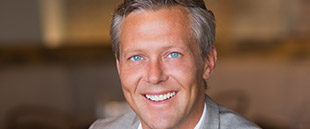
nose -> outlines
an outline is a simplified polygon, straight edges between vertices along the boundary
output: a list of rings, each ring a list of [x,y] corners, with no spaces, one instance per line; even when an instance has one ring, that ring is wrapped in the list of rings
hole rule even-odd
[[[168,78],[167,74],[166,76],[164,69],[163,71],[163,66],[162,66],[160,61],[156,60],[152,60],[154,61],[150,61],[148,65],[147,73],[146,77],[147,75],[146,79],[149,83],[154,84],[158,84],[162,82],[167,80]]]

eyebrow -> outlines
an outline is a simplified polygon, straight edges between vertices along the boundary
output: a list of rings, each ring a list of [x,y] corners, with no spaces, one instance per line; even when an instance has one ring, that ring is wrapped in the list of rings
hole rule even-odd
[[[135,47],[131,48],[127,48],[123,50],[124,56],[125,56],[129,55],[126,53],[138,53],[143,52],[143,49],[145,48],[140,48]],[[166,50],[176,48],[177,49],[186,50],[187,47],[183,46],[167,45],[169,46],[164,46],[159,49]]]
[[[123,55],[124,57],[128,57],[128,55],[132,55],[129,53],[139,53],[143,51],[139,49],[126,49],[124,50],[123,51]]]
[[[142,52],[142,50],[141,49],[137,49],[133,48],[133,50],[131,47],[130,49],[126,49],[122,51],[126,53],[131,52],[129,53],[134,52]]]

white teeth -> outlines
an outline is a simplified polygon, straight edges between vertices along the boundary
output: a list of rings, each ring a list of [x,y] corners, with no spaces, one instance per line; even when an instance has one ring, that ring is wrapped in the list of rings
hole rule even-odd
[[[147,95],[147,94],[144,96],[150,100],[157,102],[159,101],[163,101],[168,99],[172,97],[177,93],[175,92],[170,92],[170,93],[158,95]]]

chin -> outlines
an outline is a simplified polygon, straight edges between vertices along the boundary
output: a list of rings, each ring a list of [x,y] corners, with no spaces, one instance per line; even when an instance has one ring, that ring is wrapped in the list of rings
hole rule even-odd
[[[160,121],[154,122],[155,121],[151,122],[152,123],[145,126],[147,126],[146,129],[149,129],[147,128],[152,129],[166,129],[173,128],[174,127],[171,121]],[[144,127],[143,129],[145,129]]]
[[[173,118],[165,116],[158,116],[160,117],[156,116],[158,117],[153,117],[149,119],[146,120],[148,121],[144,121],[143,119],[144,124],[141,124],[147,126],[146,129],[150,128],[151,129],[166,129],[173,128],[177,125],[176,118]],[[161,117],[165,117],[166,118],[161,118]],[[144,127],[143,129],[145,129]]]

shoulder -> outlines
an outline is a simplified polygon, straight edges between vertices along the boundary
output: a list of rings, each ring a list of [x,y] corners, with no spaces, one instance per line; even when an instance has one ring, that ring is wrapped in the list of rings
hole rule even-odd
[[[205,100],[207,112],[206,110],[205,115],[205,119],[204,126],[203,124],[204,129],[214,128],[215,129],[261,129],[253,123],[248,120],[237,113],[229,109],[218,104],[214,101],[208,96],[206,94],[206,100]]]
[[[89,129],[116,129],[114,128],[122,129],[137,128],[139,124],[139,119],[134,112],[130,112],[130,113],[125,114],[121,116],[115,117],[114,118],[100,119],[94,122]]]
[[[219,107],[220,128],[230,128],[247,129],[260,129],[260,127],[259,127],[245,118],[239,114],[227,108],[220,105],[218,105]]]

